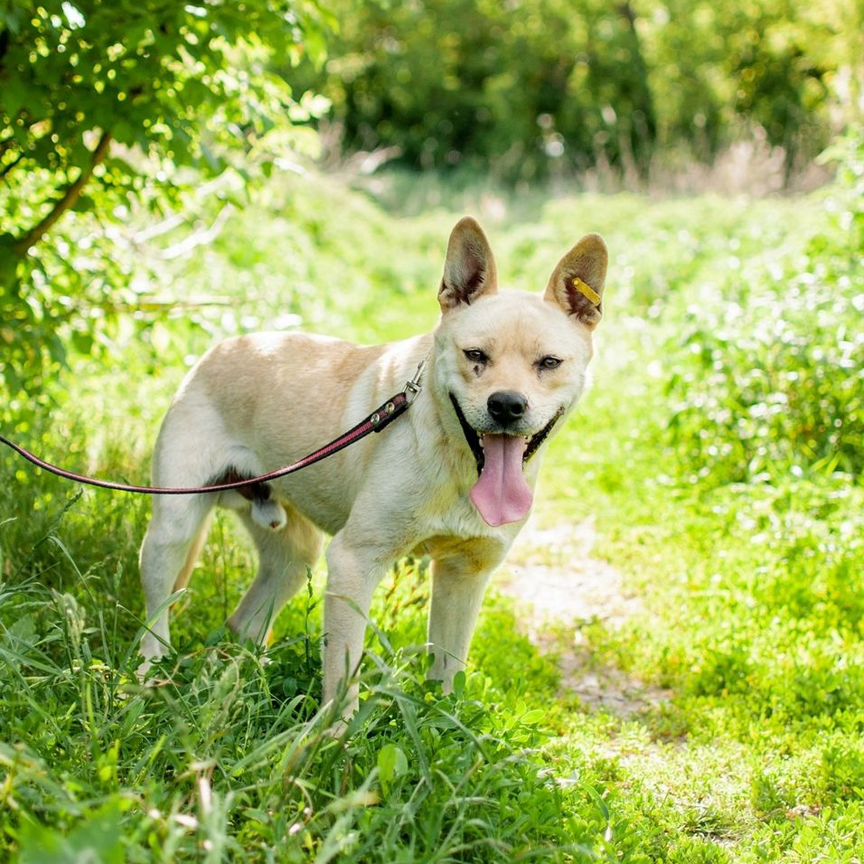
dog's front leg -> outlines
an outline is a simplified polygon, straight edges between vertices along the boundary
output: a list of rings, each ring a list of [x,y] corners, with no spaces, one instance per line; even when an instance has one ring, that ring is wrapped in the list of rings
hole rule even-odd
[[[335,536],[327,552],[328,576],[325,609],[324,664],[324,703],[332,702],[342,696],[342,687],[348,682],[344,714],[348,717],[357,710],[359,690],[356,676],[361,659],[366,628],[373,593],[394,556],[379,547],[350,542],[343,532]]]
[[[429,620],[428,639],[434,660],[428,678],[442,681],[445,692],[450,692],[455,674],[465,668],[469,649],[481,604],[489,578],[501,559],[486,560],[479,564],[475,556],[455,556],[434,560],[432,568],[432,594]]]

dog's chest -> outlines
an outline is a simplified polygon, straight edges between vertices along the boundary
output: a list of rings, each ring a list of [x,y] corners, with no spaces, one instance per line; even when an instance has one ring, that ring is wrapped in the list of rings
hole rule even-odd
[[[468,538],[449,535],[435,535],[427,538],[418,544],[410,553],[415,556],[428,556],[434,560],[461,559],[466,563],[468,570],[479,572],[495,567],[505,556],[510,544],[500,538],[488,537],[474,537]]]
[[[506,554],[521,526],[511,525],[494,528],[485,523],[467,498],[454,495],[447,500],[447,506],[423,508],[416,515],[412,525],[414,537],[411,544],[417,553],[435,558],[463,555],[472,558],[489,558],[499,560]]]

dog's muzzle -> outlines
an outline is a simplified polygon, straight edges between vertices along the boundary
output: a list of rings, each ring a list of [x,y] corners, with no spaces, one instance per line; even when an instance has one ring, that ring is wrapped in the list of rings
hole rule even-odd
[[[482,472],[485,462],[485,457],[481,439],[481,434],[508,434],[505,427],[501,429],[496,433],[478,433],[468,422],[455,396],[451,392],[450,399],[466,440],[477,464],[478,475]],[[487,401],[487,407],[491,416],[503,426],[507,425],[498,421],[489,403],[496,399],[496,409],[502,415],[506,412],[509,417],[508,424],[512,424],[522,417],[527,406],[527,402],[521,394],[516,394],[511,391],[502,391],[489,397]],[[528,437],[528,443],[522,458],[523,465],[534,455],[550,433],[555,424],[565,412],[561,407],[545,426],[538,432],[532,436]],[[515,402],[508,400],[511,395],[517,397],[524,402],[524,408],[517,414],[518,409],[514,409]],[[502,402],[506,404],[507,408],[499,409],[498,407]]]

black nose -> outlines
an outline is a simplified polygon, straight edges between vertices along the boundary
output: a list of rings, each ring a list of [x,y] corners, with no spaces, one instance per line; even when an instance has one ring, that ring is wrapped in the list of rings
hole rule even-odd
[[[512,424],[524,415],[528,406],[527,399],[522,395],[513,391],[500,391],[490,395],[487,401],[488,411],[492,418],[502,425]]]

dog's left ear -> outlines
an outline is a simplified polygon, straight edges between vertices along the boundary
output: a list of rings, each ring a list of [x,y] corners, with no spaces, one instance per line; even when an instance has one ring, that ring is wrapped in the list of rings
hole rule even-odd
[[[556,303],[569,315],[573,315],[593,330],[602,318],[602,298],[608,261],[608,252],[603,240],[598,234],[589,234],[581,239],[560,261],[551,276],[544,295],[544,300]]]
[[[443,313],[463,304],[469,305],[481,296],[497,292],[497,268],[488,240],[479,225],[473,218],[465,217],[456,224],[449,239],[442,282],[438,295],[439,302]]]

